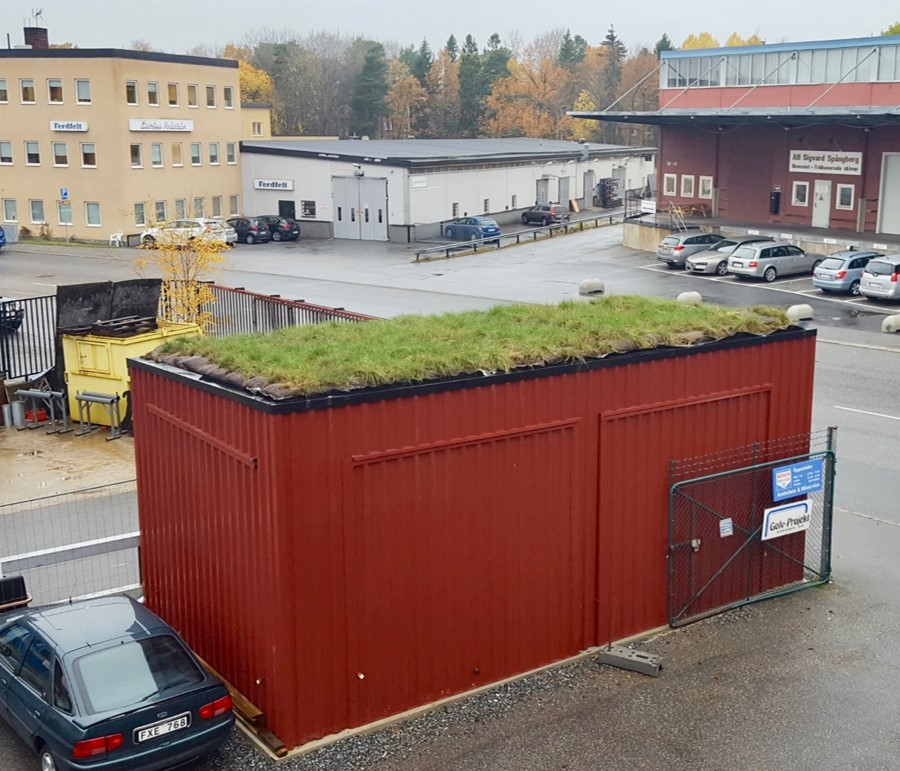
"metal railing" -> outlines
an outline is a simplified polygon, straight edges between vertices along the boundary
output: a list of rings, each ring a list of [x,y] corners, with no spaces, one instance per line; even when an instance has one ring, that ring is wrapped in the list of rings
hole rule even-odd
[[[0,302],[0,374],[10,380],[29,377],[46,372],[56,364],[56,295],[39,297]]]

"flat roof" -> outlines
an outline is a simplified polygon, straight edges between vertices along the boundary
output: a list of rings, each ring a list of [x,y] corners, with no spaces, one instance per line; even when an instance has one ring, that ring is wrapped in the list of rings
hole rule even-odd
[[[620,155],[641,155],[657,152],[655,147],[614,145],[521,137],[514,138],[366,140],[359,139],[269,140],[241,141],[241,152],[286,156],[379,163],[390,166],[418,167],[532,160],[578,160]]]
[[[810,108],[790,108],[768,107],[735,109],[723,108],[673,108],[652,112],[569,112],[568,114],[579,119],[661,126],[680,126],[693,125],[709,127],[725,128],[743,125],[777,125],[787,129],[836,124],[853,127],[872,128],[900,125],[900,107],[878,106],[840,107],[829,106]]]
[[[685,49],[665,51],[661,52],[661,59],[675,59],[692,58],[708,56],[728,56],[757,53],[789,52],[805,50],[820,50],[872,46],[900,46],[900,36],[878,36],[874,37],[813,41],[786,42],[746,46],[730,46],[702,49]]]
[[[55,59],[127,59],[167,63],[186,64],[230,68],[238,68],[238,62],[233,60],[205,57],[111,48],[87,49],[76,48],[66,49],[55,48],[43,49],[15,48],[11,49],[0,49],[0,59],[38,59],[42,58]]]

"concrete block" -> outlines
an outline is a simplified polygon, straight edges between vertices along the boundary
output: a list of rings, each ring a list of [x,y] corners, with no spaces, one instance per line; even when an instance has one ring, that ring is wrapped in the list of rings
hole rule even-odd
[[[812,307],[807,304],[797,304],[789,307],[786,312],[788,317],[793,323],[801,320],[812,320],[814,315]]]
[[[895,333],[900,331],[900,315],[892,315],[884,318],[881,329],[886,333]]]
[[[582,280],[579,285],[579,294],[582,295],[603,294],[605,291],[605,286],[603,280],[596,278]]]
[[[679,294],[676,299],[676,301],[693,304],[702,304],[702,297],[700,293],[696,291],[687,291]]]
[[[662,668],[661,657],[659,656],[617,645],[613,645],[602,649],[598,659],[600,663],[656,677]]]

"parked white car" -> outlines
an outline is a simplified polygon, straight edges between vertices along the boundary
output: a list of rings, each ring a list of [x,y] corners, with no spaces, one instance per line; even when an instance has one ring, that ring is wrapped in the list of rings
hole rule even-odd
[[[196,238],[220,241],[227,245],[233,245],[237,239],[236,231],[230,226],[225,224],[218,220],[201,218],[172,220],[158,227],[152,227],[143,231],[140,236],[142,245],[150,247],[158,245],[174,245],[179,246],[186,245]]]
[[[767,282],[775,281],[779,276],[793,274],[812,274],[816,267],[825,259],[825,255],[805,251],[800,247],[786,243],[760,242],[761,243],[739,245],[730,255],[728,265],[728,272],[735,275],[740,279],[749,277],[761,278]]]

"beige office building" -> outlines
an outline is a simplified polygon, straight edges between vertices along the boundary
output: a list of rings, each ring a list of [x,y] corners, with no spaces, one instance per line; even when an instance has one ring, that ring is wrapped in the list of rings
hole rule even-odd
[[[6,230],[64,237],[106,242],[113,233],[135,234],[154,222],[192,216],[227,217],[240,212],[241,176],[238,152],[242,131],[237,61],[116,49],[52,49],[41,47],[40,37],[30,49],[0,49],[0,221]]]

